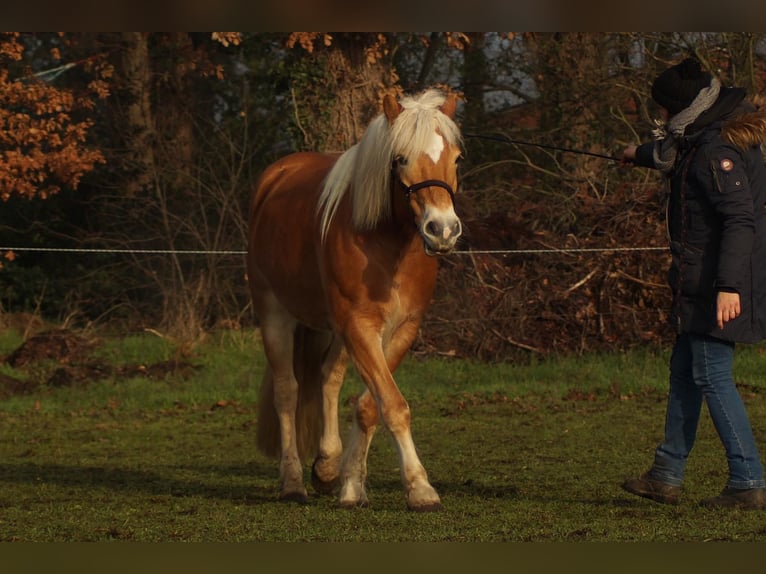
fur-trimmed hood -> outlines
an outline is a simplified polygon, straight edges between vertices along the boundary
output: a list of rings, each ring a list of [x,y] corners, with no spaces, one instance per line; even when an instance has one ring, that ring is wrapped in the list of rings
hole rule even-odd
[[[723,124],[721,128],[721,136],[723,140],[745,151],[752,146],[757,146],[766,142],[766,110],[760,109],[756,111],[739,115]]]

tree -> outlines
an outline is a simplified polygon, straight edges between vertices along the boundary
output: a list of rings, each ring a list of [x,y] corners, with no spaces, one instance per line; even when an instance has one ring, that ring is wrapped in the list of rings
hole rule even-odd
[[[89,115],[98,100],[109,95],[108,85],[109,69],[89,61],[78,62],[89,67],[94,73],[86,89],[78,91],[57,87],[44,81],[45,76],[76,64],[59,65],[47,74],[34,72],[21,35],[15,32],[0,33],[0,199],[6,203],[12,196],[20,196],[30,199],[44,199],[59,192],[62,186],[77,189],[83,176],[105,161],[101,151],[90,146],[87,141],[93,122]],[[46,61],[49,65],[60,64],[60,51],[55,44],[50,47]],[[11,251],[3,254],[8,261],[16,257]]]
[[[442,83],[466,95],[458,117],[466,133],[504,135],[529,145],[513,145],[467,137],[458,201],[470,246],[476,249],[600,248],[616,245],[658,245],[664,240],[659,180],[640,170],[623,170],[601,158],[537,147],[537,143],[608,154],[649,137],[655,112],[649,90],[656,73],[688,54],[696,55],[728,84],[744,85],[755,95],[766,87],[763,33],[374,33],[134,33],[0,34],[0,194],[0,244],[23,243],[46,247],[94,247],[131,254],[25,254],[0,274],[2,304],[27,309],[45,294],[45,316],[66,316],[75,308],[91,319],[106,316],[189,338],[222,320],[239,321],[248,302],[241,258],[249,193],[259,172],[278,157],[298,150],[343,151],[358,141],[385,92],[409,92]],[[430,312],[420,348],[454,346],[481,358],[510,358],[530,352],[527,348],[583,351],[653,340],[662,329],[664,263],[661,254],[567,254],[458,256],[445,260],[439,296]]]
[[[104,34],[93,40],[97,43],[117,46],[112,56],[115,70],[114,97],[102,116],[105,140],[111,142],[107,155],[110,165],[108,178],[104,173],[99,180],[99,205],[93,214],[102,244],[132,252],[125,266],[130,269],[130,302],[140,314],[159,307],[154,327],[182,339],[195,339],[219,317],[231,293],[230,286],[242,283],[239,269],[232,271],[230,260],[214,254],[215,250],[235,250],[243,244],[243,217],[249,171],[241,166],[250,152],[239,145],[237,129],[248,129],[240,120],[237,127],[230,126],[231,115],[239,116],[241,101],[222,111],[221,86],[227,86],[227,73],[233,67],[231,53],[240,43],[239,33],[153,33],[127,32],[118,34]]]
[[[369,122],[378,112],[382,94],[395,86],[397,78],[392,64],[391,35],[382,33],[304,33],[294,32],[287,37],[286,46],[289,50],[287,60],[290,71],[289,97],[293,106],[295,139],[299,148],[327,151],[343,151],[357,142]]]
[[[56,82],[68,88],[57,88],[18,66],[28,80],[17,82],[16,90],[32,118],[35,109],[42,126],[31,125],[31,133],[48,129],[38,149],[24,148],[31,183],[46,182],[40,174],[46,169],[64,177],[69,189],[81,184],[78,196],[66,194],[51,211],[13,205],[17,225],[25,225],[47,246],[180,250],[216,248],[225,232],[236,232],[240,216],[239,188],[226,187],[227,197],[223,199],[211,180],[202,180],[203,145],[214,133],[216,84],[224,78],[221,51],[239,44],[239,33],[217,33],[201,34],[179,33],[158,34],[136,33],[9,35],[4,47],[10,59],[29,54],[28,68],[49,68],[52,53],[56,60],[68,61]],[[68,286],[69,305],[88,302],[88,313],[98,315],[119,304],[161,300],[165,312],[156,326],[185,325],[192,331],[213,307],[206,298],[189,303],[202,292],[207,298],[212,290],[206,282],[218,283],[216,262],[206,261],[208,268],[172,253],[160,258],[136,253],[133,259],[115,266],[115,256],[63,255],[56,259],[61,268],[48,270],[56,287]],[[109,256],[110,273],[89,272],[89,281],[82,281],[82,261],[104,266]],[[98,138],[99,150],[70,144],[83,142],[86,130]],[[27,194],[31,197],[48,197],[58,188],[37,186]],[[50,144],[57,141],[55,128],[66,134],[60,150]],[[24,258],[30,269],[44,257],[36,254]],[[235,226],[223,220],[235,213]],[[98,102],[88,100],[86,95],[102,96]],[[227,206],[225,215],[218,209],[221,203]],[[194,308],[194,321],[185,313]],[[69,213],[65,221],[59,215]]]
[[[92,111],[96,99],[108,96],[107,71],[102,69],[102,78],[94,79],[87,91],[78,94],[71,90],[56,87],[39,79],[24,59],[25,50],[18,33],[1,33],[0,38],[0,198],[6,200],[13,194],[42,199],[59,191],[62,185],[77,188],[84,174],[92,171],[97,164],[105,162],[101,152],[86,145],[86,140],[93,121],[81,112]],[[52,60],[59,60],[59,51],[52,47],[50,54]]]

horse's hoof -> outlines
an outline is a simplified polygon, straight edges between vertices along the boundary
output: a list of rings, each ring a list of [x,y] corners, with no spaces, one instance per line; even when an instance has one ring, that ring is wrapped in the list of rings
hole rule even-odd
[[[340,480],[338,476],[328,482],[319,477],[316,471],[315,464],[312,466],[311,481],[313,489],[320,495],[330,495],[334,493],[334,491],[338,489],[340,485]]]
[[[306,493],[298,492],[288,492],[280,495],[279,500],[282,502],[288,502],[300,504],[309,504],[309,499]]]

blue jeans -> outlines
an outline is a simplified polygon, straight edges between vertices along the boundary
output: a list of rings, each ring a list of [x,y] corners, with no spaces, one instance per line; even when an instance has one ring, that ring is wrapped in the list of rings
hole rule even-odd
[[[704,398],[716,430],[724,446],[729,468],[729,476],[727,487],[740,489],[764,487],[764,471],[746,411],[733,379],[734,343],[703,335],[685,333],[678,336],[673,348],[670,363],[670,389],[668,398],[664,441],[656,448],[651,477],[679,487],[682,481],[687,458],[694,445],[702,404]]]

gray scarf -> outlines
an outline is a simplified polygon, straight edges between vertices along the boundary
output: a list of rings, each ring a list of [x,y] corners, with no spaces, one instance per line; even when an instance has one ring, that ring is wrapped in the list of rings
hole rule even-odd
[[[654,120],[657,127],[652,132],[654,140],[653,158],[656,166],[663,174],[668,174],[675,166],[679,140],[683,137],[685,129],[691,124],[704,112],[711,108],[716,101],[720,91],[720,82],[714,77],[709,86],[701,90],[689,106],[671,117],[667,123],[658,120]]]

